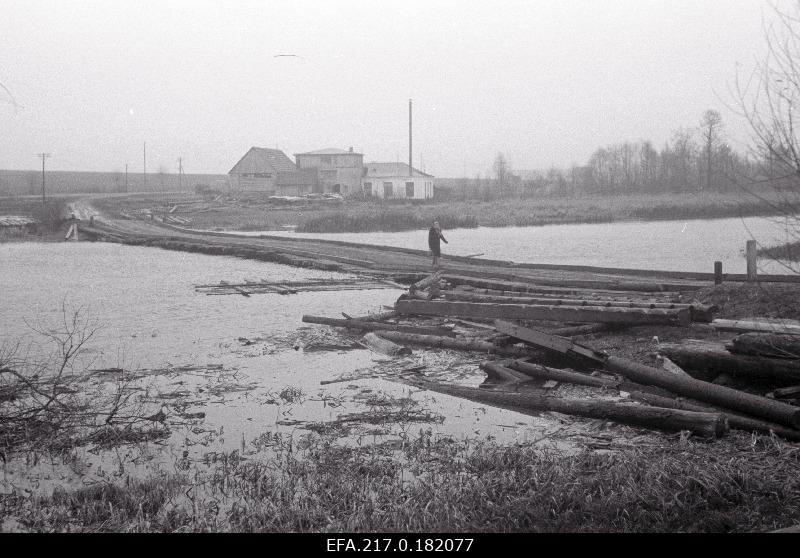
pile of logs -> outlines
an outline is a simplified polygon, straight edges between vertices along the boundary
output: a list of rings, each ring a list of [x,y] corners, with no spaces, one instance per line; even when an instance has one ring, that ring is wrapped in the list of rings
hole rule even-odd
[[[669,431],[688,431],[703,437],[721,437],[729,428],[777,435],[791,441],[800,441],[800,407],[792,404],[800,395],[800,386],[781,387],[764,396],[706,380],[697,370],[764,376],[784,384],[800,384],[800,336],[793,331],[745,332],[726,345],[706,343],[659,344],[660,367],[646,365],[602,352],[576,342],[574,337],[633,325],[654,324],[682,327],[697,321],[713,325],[715,308],[696,303],[682,303],[661,295],[656,300],[640,284],[636,293],[647,292],[648,299],[624,291],[598,293],[580,298],[544,291],[534,293],[535,285],[518,286],[505,281],[502,288],[487,294],[461,288],[448,288],[447,278],[438,273],[416,283],[396,302],[394,311],[375,316],[340,319],[304,316],[302,321],[366,332],[362,344],[390,356],[408,354],[410,346],[474,351],[504,359],[481,363],[491,389],[456,386],[419,378],[400,380],[418,387],[529,414],[550,411]],[[542,382],[574,384],[613,393],[615,400],[554,397],[541,392]],[[412,325],[397,323],[397,319],[423,317],[434,325]],[[533,327],[513,320],[558,322],[572,324],[554,328],[550,324]],[[558,368],[539,363],[558,361]],[[482,280],[481,285],[498,286]]]

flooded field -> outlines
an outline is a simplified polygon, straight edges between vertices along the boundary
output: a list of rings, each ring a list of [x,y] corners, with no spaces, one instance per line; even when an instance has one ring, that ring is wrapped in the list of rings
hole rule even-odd
[[[485,258],[527,263],[563,264],[623,268],[713,272],[713,261],[723,261],[723,271],[730,273],[745,273],[746,263],[743,255],[746,240],[756,239],[760,246],[772,246],[794,240],[795,234],[782,218],[749,217],[705,220],[631,222],[523,227],[456,229],[444,231],[449,243],[442,245],[443,253],[462,256],[483,253]],[[335,233],[321,234],[278,231],[236,232],[241,235],[254,236],[262,234],[347,241],[367,244],[386,245],[427,250],[427,234],[423,231],[360,233]],[[793,273],[774,262],[759,260],[760,273]]]
[[[414,369],[465,385],[477,386],[485,375],[476,367],[481,355],[421,350],[395,361],[357,346],[357,337],[342,338],[327,327],[301,324],[302,314],[338,316],[342,310],[356,316],[378,311],[395,300],[399,290],[303,292],[294,295],[210,296],[196,292],[193,285],[244,280],[288,281],[315,278],[347,278],[341,274],[307,270],[259,262],[101,243],[0,245],[0,344],[7,346],[20,341],[28,358],[44,358],[54,349],[36,330],[54,329],[74,311],[98,329],[74,367],[91,372],[77,385],[91,393],[106,394],[122,381],[142,399],[142,415],[165,413],[161,424],[168,432],[154,441],[125,445],[90,443],[69,455],[69,462],[9,462],[1,491],[80,485],[148,470],[172,470],[178,462],[204,464],[234,449],[244,455],[274,450],[289,441],[321,435],[344,445],[385,444],[399,446],[407,436],[425,431],[458,439],[490,438],[502,442],[531,441],[562,427],[556,419],[525,416],[447,396],[420,391],[386,379]]]

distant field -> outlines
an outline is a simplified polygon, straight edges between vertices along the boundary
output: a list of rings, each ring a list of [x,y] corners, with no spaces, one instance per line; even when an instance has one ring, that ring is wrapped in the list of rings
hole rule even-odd
[[[169,202],[197,202],[180,208],[174,213],[190,220],[189,226],[194,228],[234,230],[279,230],[294,226],[300,232],[355,232],[412,230],[426,227],[436,219],[446,228],[488,226],[493,227],[608,222],[628,220],[699,219],[780,214],[777,198],[761,201],[747,195],[719,194],[658,195],[657,196],[635,195],[629,196],[570,198],[512,199],[487,202],[473,201],[412,203],[368,201],[348,201],[338,206],[274,206],[265,201],[222,199],[212,203],[196,196],[172,197]],[[125,208],[129,211],[147,207],[165,209],[165,202],[146,198],[106,199],[100,202],[106,210]]]
[[[126,172],[78,172],[49,170],[45,173],[46,189],[47,193],[98,193],[139,192],[194,191],[195,185],[202,185],[221,190],[228,190],[228,175],[192,174],[185,174],[180,177],[176,174],[164,173],[148,173],[146,185],[142,173],[130,172],[127,177],[127,191],[126,189]],[[32,195],[41,194],[42,182],[42,175],[40,170],[0,170],[0,196]]]

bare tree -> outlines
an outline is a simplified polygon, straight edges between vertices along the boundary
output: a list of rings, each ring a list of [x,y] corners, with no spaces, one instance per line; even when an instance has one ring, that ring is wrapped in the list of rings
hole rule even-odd
[[[494,160],[492,169],[497,183],[498,190],[500,193],[501,197],[504,197],[507,186],[509,172],[507,160],[501,152],[498,153]]]
[[[705,162],[705,180],[706,190],[710,190],[714,173],[714,161],[715,153],[721,141],[721,133],[723,125],[721,115],[716,110],[707,110],[702,117],[700,125],[700,130],[703,141],[703,145]]]
[[[789,261],[800,258],[796,249],[800,235],[800,223],[797,216],[800,212],[800,145],[797,135],[797,120],[796,107],[800,105],[800,1],[796,1],[789,7],[772,5],[773,18],[765,27],[766,53],[749,76],[736,75],[734,91],[735,103],[749,124],[751,135],[750,157],[757,162],[757,168],[742,180],[743,187],[763,202],[769,203],[775,212],[785,217],[787,237],[791,236],[795,242],[789,242],[785,250],[777,249],[771,255],[780,261],[785,255]],[[775,195],[770,198],[764,196],[765,188],[770,188]]]

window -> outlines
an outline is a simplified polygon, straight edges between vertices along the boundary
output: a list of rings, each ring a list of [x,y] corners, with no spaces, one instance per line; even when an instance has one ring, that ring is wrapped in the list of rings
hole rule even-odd
[[[334,184],[332,187],[332,192],[337,194],[341,193],[341,185],[339,184]]]
[[[331,165],[333,161],[333,160],[332,156],[326,155],[322,156],[321,157],[321,162],[324,164]]]
[[[384,198],[391,198],[393,195],[393,183],[390,181],[386,182],[383,182],[384,196]]]
[[[320,176],[324,179],[332,180],[336,180],[337,176],[337,171],[335,170],[321,170],[320,172]]]
[[[370,182],[365,182],[363,185],[363,191],[365,196],[372,196],[372,183]]]
[[[406,195],[407,198],[414,198],[414,183],[415,182],[411,181],[405,183]]]

